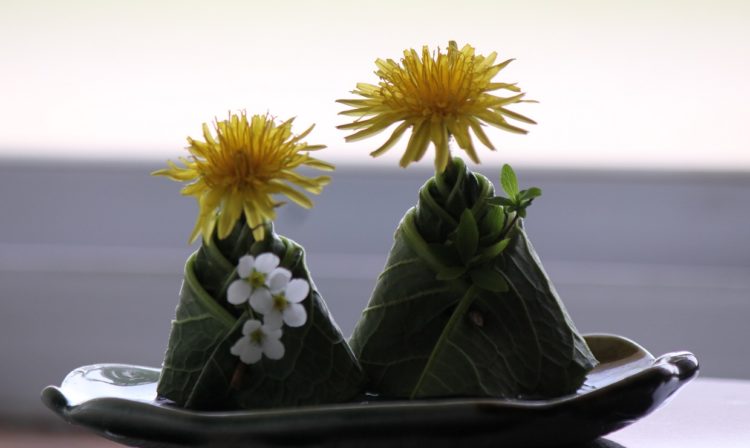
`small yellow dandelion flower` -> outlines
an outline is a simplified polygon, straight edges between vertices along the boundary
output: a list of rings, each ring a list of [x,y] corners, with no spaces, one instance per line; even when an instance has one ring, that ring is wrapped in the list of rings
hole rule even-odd
[[[210,241],[214,228],[218,226],[218,235],[220,239],[226,238],[243,214],[257,241],[265,236],[263,222],[275,220],[275,207],[282,205],[273,199],[273,195],[283,195],[305,208],[313,206],[311,200],[302,192],[296,189],[292,185],[314,194],[319,194],[330,180],[329,176],[307,177],[293,171],[303,165],[322,170],[333,170],[333,165],[309,156],[308,151],[323,149],[325,145],[309,145],[300,141],[312,131],[313,126],[296,136],[292,134],[293,118],[277,125],[273,117],[266,115],[253,115],[250,120],[244,112],[238,115],[232,113],[227,120],[215,122],[215,138],[207,124],[203,124],[203,141],[188,138],[190,158],[180,158],[184,168],[168,161],[169,168],[156,171],[153,175],[162,175],[181,182],[192,182],[183,188],[182,194],[196,197],[199,204],[199,215],[190,238],[191,243],[202,233],[204,241]]]
[[[451,135],[474,162],[480,163],[468,129],[488,148],[495,150],[482,128],[483,122],[511,132],[524,134],[528,131],[508,123],[507,118],[534,125],[533,120],[507,109],[510,104],[525,102],[524,95],[515,84],[492,82],[492,78],[510,63],[512,59],[494,65],[497,56],[494,52],[487,56],[475,55],[473,46],[465,45],[460,51],[455,42],[451,41],[445,53],[438,51],[432,56],[427,46],[423,47],[421,56],[413,49],[404,51],[404,56],[400,63],[391,59],[375,61],[378,69],[375,73],[380,79],[379,85],[359,83],[353,93],[364,98],[337,101],[353,108],[340,114],[358,117],[354,122],[339,126],[339,129],[358,131],[346,137],[346,141],[355,141],[378,133],[396,123],[400,122],[386,142],[370,155],[377,157],[395,145],[408,128],[412,128],[411,136],[400,163],[402,167],[421,159],[432,142],[436,149],[435,166],[438,172],[444,171],[450,157],[449,140]],[[495,96],[489,92],[507,90],[516,94],[506,97]]]

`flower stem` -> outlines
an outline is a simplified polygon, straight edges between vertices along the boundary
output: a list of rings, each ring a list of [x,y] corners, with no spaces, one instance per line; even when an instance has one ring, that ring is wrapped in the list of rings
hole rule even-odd
[[[242,378],[246,367],[245,362],[239,361],[233,373],[230,385],[231,389],[240,390],[241,388]]]
[[[518,213],[515,214],[515,215],[503,233],[504,233],[504,237],[507,237],[514,228],[515,225],[519,217]]]

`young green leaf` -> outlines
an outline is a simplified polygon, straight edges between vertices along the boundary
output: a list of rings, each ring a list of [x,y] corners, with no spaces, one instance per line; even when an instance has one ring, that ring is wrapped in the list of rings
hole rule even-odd
[[[436,278],[437,280],[446,281],[454,280],[462,276],[466,271],[466,267],[448,267],[437,273]]]
[[[427,246],[429,251],[434,257],[437,260],[443,265],[448,266],[452,264],[456,258],[457,253],[455,246],[450,246],[443,244],[428,244]]]
[[[461,258],[464,263],[468,262],[477,250],[479,235],[477,224],[473,215],[469,209],[466,209],[462,214],[457,230],[456,237],[456,247]]]
[[[481,254],[482,258],[488,259],[493,259],[503,252],[510,242],[510,238],[506,238],[482,250]]]
[[[510,199],[501,196],[497,196],[488,199],[487,202],[494,205],[505,206],[511,206],[515,205],[515,202]]]
[[[469,274],[474,284],[483,289],[492,292],[505,292],[509,290],[509,287],[504,277],[500,273],[489,267],[480,267],[480,268],[472,270]]]
[[[542,190],[536,187],[532,187],[528,189],[521,191],[519,195],[519,198],[523,200],[531,200],[542,195]]]
[[[502,207],[496,206],[489,206],[478,224],[479,230],[482,235],[503,229],[502,228],[504,223],[504,211]]]
[[[496,206],[490,206],[482,218],[478,225],[480,234],[479,246],[486,246],[495,242],[500,235],[501,235],[505,225],[505,212],[502,207]]]
[[[503,189],[513,201],[517,198],[519,191],[518,185],[517,178],[513,170],[510,165],[504,164],[502,168],[501,173],[500,181]]]

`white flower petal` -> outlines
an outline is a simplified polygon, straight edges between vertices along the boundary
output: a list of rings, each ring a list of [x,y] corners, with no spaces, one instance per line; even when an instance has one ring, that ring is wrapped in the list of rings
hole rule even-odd
[[[254,257],[250,255],[245,255],[239,259],[237,270],[238,275],[242,278],[247,278],[252,270],[254,265]]]
[[[262,351],[269,359],[276,360],[283,358],[285,352],[285,348],[283,344],[279,339],[271,338],[265,338],[262,343]]]
[[[264,351],[261,346],[253,343],[250,343],[245,346],[239,355],[242,362],[249,364],[254,364],[260,360]]]
[[[280,339],[283,333],[281,328],[277,326],[275,326],[269,325],[264,323],[262,330],[264,334],[266,337],[276,339]]]
[[[274,309],[267,313],[263,315],[264,327],[271,329],[277,329],[280,331],[283,321],[282,313],[275,309]],[[281,336],[280,333],[277,338]]]
[[[252,289],[250,285],[244,279],[239,279],[231,283],[227,291],[227,299],[229,303],[236,305],[240,305],[246,302],[250,296]]]
[[[283,320],[288,326],[293,327],[299,327],[304,325],[307,319],[307,313],[303,305],[297,304],[291,304],[283,311]]]
[[[230,353],[240,357],[241,361],[247,364],[252,364],[260,360],[263,351],[262,347],[255,344],[247,337],[241,337],[230,349]]]
[[[310,288],[309,284],[306,280],[302,279],[295,279],[290,281],[286,289],[285,296],[288,302],[293,303],[298,303],[304,300],[308,296]]]
[[[254,332],[259,329],[262,325],[260,321],[254,319],[252,320],[248,320],[243,326],[242,330],[242,334],[246,336]]]
[[[262,288],[254,290],[250,296],[250,304],[253,310],[262,314],[267,314],[273,310],[273,299],[271,293],[265,288]]]
[[[273,270],[269,276],[268,283],[270,289],[272,293],[276,294],[283,291],[287,286],[290,280],[292,275],[290,271],[284,268],[279,267]]]
[[[239,339],[235,342],[235,343],[230,349],[230,353],[234,355],[239,356],[243,351],[246,345],[250,343],[249,339],[247,337],[243,337]]]
[[[279,262],[279,257],[272,253],[263,253],[256,258],[254,266],[255,271],[265,274],[269,274],[278,266]]]

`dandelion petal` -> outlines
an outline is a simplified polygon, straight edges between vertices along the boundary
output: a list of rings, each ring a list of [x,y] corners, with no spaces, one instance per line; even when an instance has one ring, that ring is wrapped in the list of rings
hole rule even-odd
[[[407,130],[411,129],[411,136],[399,163],[402,168],[421,160],[431,143],[435,148],[435,172],[444,172],[450,159],[448,132],[455,137],[460,148],[464,149],[472,160],[478,163],[479,159],[467,137],[470,126],[484,145],[493,150],[492,144],[478,127],[480,120],[514,133],[526,133],[524,129],[508,124],[504,116],[531,125],[534,121],[518,113],[504,109],[508,105],[524,102],[522,90],[514,84],[491,81],[511,60],[494,65],[497,54],[477,55],[470,44],[460,48],[451,40],[446,51],[432,51],[425,45],[420,52],[413,49],[405,50],[400,63],[392,59],[376,59],[378,85],[360,83],[352,93],[362,98],[336,100],[352,109],[339,112],[343,115],[357,117],[354,121],[337,126],[338,129],[355,131],[344,138],[348,142],[367,137],[400,123],[383,145],[370,155],[379,156],[393,146]],[[493,95],[493,90],[506,89],[519,94],[507,98]]]
[[[272,187],[275,182],[287,180],[285,174],[303,166],[315,169],[331,170],[331,165],[308,156],[307,152],[323,148],[324,145],[309,144],[302,141],[312,130],[312,126],[296,136],[292,131],[293,118],[280,123],[270,114],[249,116],[244,112],[237,114],[230,113],[227,119],[215,122],[213,131],[207,123],[203,123],[203,141],[188,137],[190,157],[180,157],[183,167],[168,160],[168,168],[156,171],[153,175],[162,175],[176,181],[188,183],[182,194],[192,196],[199,201],[200,209],[198,218],[190,238],[191,243],[202,233],[205,242],[209,244],[217,228],[219,240],[227,237],[239,222],[243,212],[246,219],[245,225],[252,230],[254,238],[259,241],[264,238],[264,227],[259,225],[266,220],[273,220],[276,205],[273,196],[277,193],[284,195],[286,191],[274,192]],[[291,191],[291,198],[297,202],[308,203],[309,199],[301,192]],[[326,182],[315,180],[311,182],[310,188],[320,191]],[[251,263],[239,272],[243,278],[251,273]],[[249,190],[245,185],[254,185]],[[247,210],[256,210],[253,215]]]

